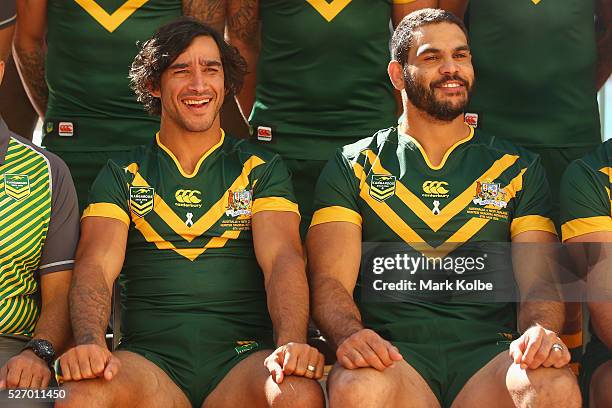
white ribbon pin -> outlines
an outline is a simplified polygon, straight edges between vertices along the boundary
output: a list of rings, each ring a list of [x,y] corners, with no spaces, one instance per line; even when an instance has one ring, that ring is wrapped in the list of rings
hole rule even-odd
[[[441,211],[439,207],[440,206],[440,202],[438,200],[434,200],[433,202],[434,208],[433,207],[432,212],[435,216],[436,215],[440,214]]]
[[[193,226],[193,220],[192,222],[193,214],[194,213],[189,212],[185,215],[187,216],[186,225],[186,226],[190,227]]]

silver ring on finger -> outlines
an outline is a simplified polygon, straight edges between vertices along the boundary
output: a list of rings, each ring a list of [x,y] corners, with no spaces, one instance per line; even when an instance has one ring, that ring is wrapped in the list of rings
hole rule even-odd
[[[555,351],[563,351],[564,349],[563,345],[559,343],[556,343],[552,345],[551,349]]]
[[[312,372],[314,372],[316,368],[316,367],[312,365],[308,365],[307,367],[307,371]]]

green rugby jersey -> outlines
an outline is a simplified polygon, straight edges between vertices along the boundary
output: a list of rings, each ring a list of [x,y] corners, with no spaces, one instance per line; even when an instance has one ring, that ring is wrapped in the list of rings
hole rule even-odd
[[[612,204],[610,192],[612,188],[612,140],[608,140],[595,150],[584,157],[573,162],[566,171],[563,177],[561,187],[561,207],[562,237],[564,241],[581,235],[595,232],[612,232]]]
[[[337,0],[330,2],[323,0],[259,0],[259,15],[262,22],[262,42],[257,69],[256,99],[249,121],[253,131],[253,140],[267,145],[271,150],[279,153],[285,158],[313,160],[328,160],[337,148],[372,134],[377,130],[397,123],[397,106],[387,72],[389,58],[390,22],[392,7],[392,0]],[[395,4],[410,2],[405,0],[395,0]]]
[[[470,0],[468,10],[470,42],[476,81],[468,112],[478,114],[478,127],[490,134],[506,138],[523,146],[553,147],[568,146],[594,146],[601,142],[599,118],[595,85],[595,72],[597,55],[594,22],[594,0],[522,0],[506,1]]]
[[[538,157],[505,141],[471,129],[470,135],[450,148],[438,166],[433,166],[416,140],[394,128],[379,131],[373,136],[339,150],[323,171],[316,188],[314,213],[311,227],[322,223],[340,221],[353,223],[361,227],[363,242],[405,242],[424,254],[433,253],[440,257],[467,242],[507,242],[521,232],[537,230],[555,233],[555,228],[548,215],[550,203],[548,185]],[[392,333],[410,331],[410,318],[440,317],[501,325],[515,330],[513,305],[506,303],[455,302],[451,304],[414,302],[407,304],[364,302],[359,305],[365,325],[379,329],[385,327]]]
[[[9,131],[0,118],[0,334],[26,335],[31,336],[34,332],[40,311],[39,293],[40,275],[72,269],[78,234],[78,211],[75,191],[66,165],[56,156],[39,148]]]
[[[122,286],[122,331],[127,342],[136,341],[149,333],[171,332],[173,327],[182,327],[195,321],[184,316],[198,316],[198,326],[193,327],[195,337],[205,331],[207,342],[227,343],[255,339],[258,335],[271,337],[271,324],[267,308],[263,276],[254,253],[251,228],[251,215],[261,211],[297,211],[288,172],[278,155],[273,155],[247,143],[222,134],[221,141],[201,158],[192,174],[186,174],[173,154],[157,140],[152,144],[135,149],[124,163],[109,161],[92,186],[89,203],[82,217],[97,216],[117,219],[129,226],[126,256],[120,279]]]
[[[128,71],[138,50],[137,42],[148,40],[158,27],[182,15],[182,1],[175,0],[49,0],[47,7],[48,30],[47,37],[46,79],[49,89],[49,98],[44,129],[45,135],[43,144],[53,151],[101,151],[126,150],[149,140],[138,135],[150,135],[159,128],[159,119],[148,115],[136,98],[129,86]]]

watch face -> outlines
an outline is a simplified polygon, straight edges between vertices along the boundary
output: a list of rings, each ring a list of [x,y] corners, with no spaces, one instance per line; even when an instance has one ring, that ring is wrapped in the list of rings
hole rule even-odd
[[[44,360],[49,363],[53,361],[55,354],[53,347],[50,342],[40,339],[33,339],[28,343],[33,352],[40,358]]]

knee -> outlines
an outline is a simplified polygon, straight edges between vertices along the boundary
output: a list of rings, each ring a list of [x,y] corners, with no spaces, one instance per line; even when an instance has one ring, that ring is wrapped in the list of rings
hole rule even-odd
[[[330,408],[338,407],[363,406],[373,406],[374,403],[382,403],[388,393],[388,385],[383,374],[371,368],[362,368],[350,370],[338,367],[335,367],[328,380],[328,388]]]
[[[316,380],[308,379],[303,377],[287,376],[280,385],[269,398],[270,407],[275,408],[324,408],[325,400],[321,386]]]
[[[56,400],[55,404],[55,408],[64,408],[101,407],[107,406],[100,399],[105,393],[93,384],[96,380],[81,380],[83,381],[67,382],[62,387],[66,392],[66,397],[60,400]]]
[[[595,371],[590,384],[590,390],[589,394],[590,406],[599,407],[612,407],[612,392],[609,391],[612,389],[612,362],[610,362],[600,367]]]
[[[561,369],[540,367],[539,369],[523,371],[521,376],[520,372],[515,379],[509,382],[509,390],[514,400],[521,406],[548,407],[556,407],[561,406],[569,408],[579,408],[582,404],[582,400],[577,380],[574,374],[567,368]]]

